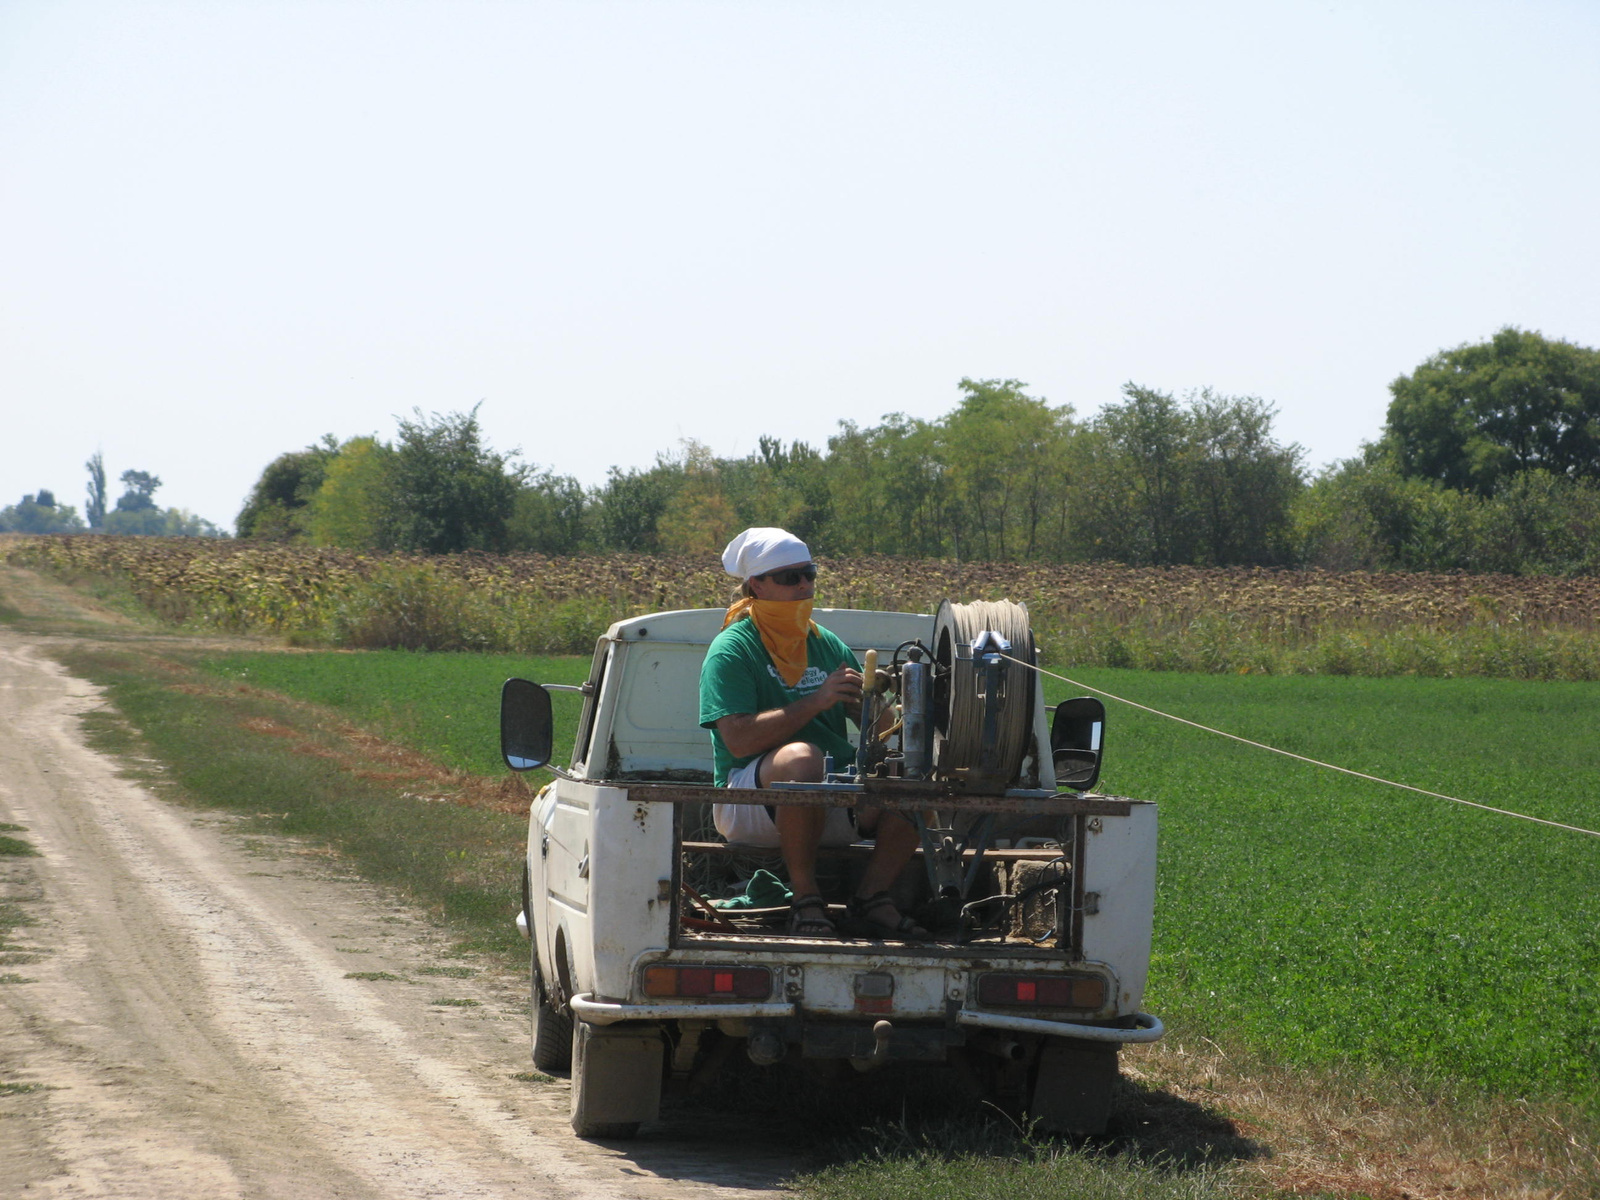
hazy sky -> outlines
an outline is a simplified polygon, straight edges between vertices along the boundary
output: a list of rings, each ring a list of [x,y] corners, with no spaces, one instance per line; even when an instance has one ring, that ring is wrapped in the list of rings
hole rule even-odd
[[[83,510],[84,459],[100,448],[111,475],[138,467],[165,480],[157,499],[228,526],[267,461],[329,433],[394,435],[396,414],[480,408],[490,444],[595,484],[610,465],[644,465],[691,437],[726,455],[751,452],[761,432],[823,444],[840,421],[947,412],[962,376],[1023,379],[1033,393],[1090,415],[1130,381],[1180,394],[1205,386],[1276,403],[1280,438],[1304,444],[1313,467],[1350,454],[1380,430],[1390,381],[1435,352],[1513,325],[1600,345],[1600,5],[1591,0],[1139,3],[721,3],[195,2],[0,0],[0,504],[45,486]]]

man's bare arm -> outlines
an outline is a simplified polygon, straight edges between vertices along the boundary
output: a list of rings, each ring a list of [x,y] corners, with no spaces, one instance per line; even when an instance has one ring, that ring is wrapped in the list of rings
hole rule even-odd
[[[836,704],[853,705],[858,712],[861,693],[861,674],[853,668],[841,667],[831,674],[817,691],[784,707],[753,714],[729,714],[715,723],[730,753],[742,759],[788,743],[811,720]]]

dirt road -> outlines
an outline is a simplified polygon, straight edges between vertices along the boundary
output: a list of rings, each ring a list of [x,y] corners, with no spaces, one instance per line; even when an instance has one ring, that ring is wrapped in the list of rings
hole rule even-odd
[[[120,776],[118,764],[84,746],[78,717],[103,703],[92,685],[69,676],[45,655],[43,639],[0,630],[0,817],[38,856],[0,856],[0,900],[24,916],[0,952],[0,1188],[2,1196],[231,1197],[538,1197],[563,1200],[771,1195],[795,1165],[780,1148],[745,1139],[735,1152],[710,1134],[682,1128],[623,1147],[578,1142],[566,1128],[566,1084],[527,1081],[526,995],[521,980],[449,955],[449,943],[423,920],[307,846],[243,833],[229,817],[178,807]]]

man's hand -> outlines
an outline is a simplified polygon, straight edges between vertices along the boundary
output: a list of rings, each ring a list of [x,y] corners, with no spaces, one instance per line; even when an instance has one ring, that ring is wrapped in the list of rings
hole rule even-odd
[[[837,703],[842,703],[858,712],[863,690],[862,674],[850,666],[841,666],[828,676],[823,684],[813,696],[821,699],[815,713],[821,713]]]
[[[816,691],[782,708],[769,710],[756,714],[732,714],[721,718],[715,723],[730,753],[741,758],[761,753],[789,742],[800,729],[814,718],[837,704],[843,704],[850,715],[859,718],[862,689],[862,674],[853,667],[843,666],[833,671]]]

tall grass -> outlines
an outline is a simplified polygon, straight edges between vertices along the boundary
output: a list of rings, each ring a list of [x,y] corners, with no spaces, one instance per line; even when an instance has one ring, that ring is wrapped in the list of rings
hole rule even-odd
[[[1525,680],[1600,681],[1600,637],[1588,631],[1528,627],[1487,622],[1440,628],[1424,624],[1396,627],[1387,622],[1331,618],[1319,627],[1298,628],[1267,619],[1216,613],[1180,619],[1156,613],[1142,614],[1129,621],[1108,615],[1077,617],[1034,605],[1031,613],[1044,664],[1210,674],[1225,674],[1459,677],[1476,676]]]
[[[538,595],[510,596],[454,575],[429,562],[384,564],[371,575],[354,582],[330,603],[327,621],[297,631],[299,644],[313,645],[321,642],[362,649],[389,648],[408,650],[518,652],[538,654],[587,652],[616,617],[608,606],[576,596],[554,601]]]
[[[961,601],[1007,597],[1027,603],[1047,663],[1225,674],[1484,676],[1521,679],[1600,680],[1600,579],[1308,571],[1294,572],[954,563],[864,557],[826,562],[819,583],[819,605],[931,612],[945,597]],[[729,600],[730,581],[712,561],[639,555],[560,559],[537,556],[380,556],[195,539],[78,537],[8,538],[0,550],[13,564],[36,566],[69,580],[114,580],[165,620],[190,627],[282,634],[301,645],[533,653],[586,653],[611,621],[666,608],[720,606]]]

